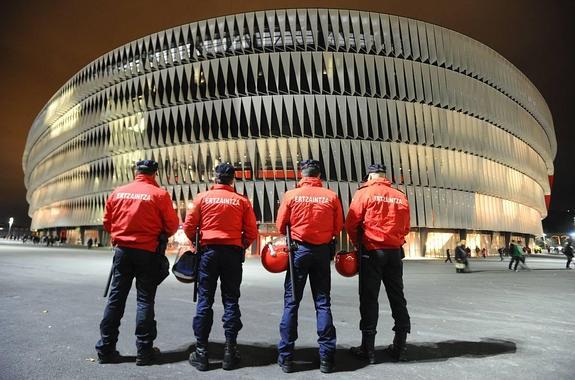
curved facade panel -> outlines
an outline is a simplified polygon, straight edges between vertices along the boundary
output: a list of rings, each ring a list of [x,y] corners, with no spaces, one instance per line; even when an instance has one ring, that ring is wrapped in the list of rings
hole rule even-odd
[[[541,219],[546,216],[544,196],[550,194],[548,175],[552,175],[556,144],[551,115],[540,93],[514,66],[489,48],[459,33],[418,21],[383,14],[339,10],[309,9],[246,13],[197,22],[156,33],[123,46],[93,61],[68,81],[42,109],[30,131],[23,159],[33,229],[100,225],[105,200],[113,188],[132,179],[135,160],[152,157],[160,163],[159,182],[170,191],[182,218],[191,199],[208,186],[217,162],[232,162],[238,170],[237,189],[251,199],[263,232],[273,232],[272,223],[283,193],[296,185],[298,161],[309,158],[321,160],[326,184],[340,195],[345,211],[370,162],[387,164],[389,180],[408,195],[412,211],[412,227],[422,235],[445,230],[488,231],[514,233],[530,235],[541,234]]]

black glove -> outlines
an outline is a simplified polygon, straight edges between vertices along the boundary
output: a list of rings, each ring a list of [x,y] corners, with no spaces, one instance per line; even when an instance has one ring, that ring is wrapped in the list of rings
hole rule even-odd
[[[336,254],[336,244],[337,246],[336,240],[334,237],[329,244],[330,252],[330,261],[333,261]]]
[[[160,285],[164,280],[164,279],[168,277],[170,270],[170,264],[168,258],[164,255],[155,255],[157,256],[158,264],[158,271],[156,279],[157,285]]]
[[[158,238],[158,245],[156,250],[156,254],[157,253],[161,255],[165,255],[165,252],[167,248],[168,242],[168,236],[165,232],[161,232]]]

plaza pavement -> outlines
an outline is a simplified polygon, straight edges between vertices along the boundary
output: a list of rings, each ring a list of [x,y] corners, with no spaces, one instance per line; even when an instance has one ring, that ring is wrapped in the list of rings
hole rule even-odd
[[[377,337],[378,365],[367,365],[349,356],[346,349],[359,343],[357,279],[345,279],[332,270],[332,309],[338,337],[337,372],[325,376],[318,371],[314,310],[310,290],[306,289],[299,315],[299,338],[296,344],[297,373],[283,374],[275,363],[279,321],[281,316],[283,275],[266,273],[257,259],[248,259],[244,266],[241,305],[244,327],[238,338],[243,359],[242,368],[232,371],[223,371],[220,366],[224,339],[221,324],[222,307],[218,292],[214,309],[214,324],[211,336],[211,370],[204,373],[197,372],[187,361],[191,346],[194,342],[191,324],[195,308],[192,298],[192,286],[179,283],[171,276],[159,287],[156,302],[156,318],[158,322],[158,338],[155,343],[164,353],[163,364],[146,367],[135,367],[134,321],[135,317],[135,288],[130,296],[123,321],[118,349],[126,357],[122,364],[98,365],[93,347],[99,336],[98,326],[106,302],[102,295],[111,261],[111,251],[79,248],[37,247],[0,240],[0,379],[156,379],[179,378],[305,379],[316,378],[353,379],[575,379],[574,345],[575,339],[574,304],[575,270],[564,270],[564,258],[527,258],[531,271],[511,272],[498,258],[476,259],[471,262],[472,274],[456,274],[453,266],[438,260],[405,261],[405,291],[413,327],[409,342],[408,363],[392,363],[381,350],[392,340],[392,323],[387,301],[383,292],[380,298],[380,317]]]

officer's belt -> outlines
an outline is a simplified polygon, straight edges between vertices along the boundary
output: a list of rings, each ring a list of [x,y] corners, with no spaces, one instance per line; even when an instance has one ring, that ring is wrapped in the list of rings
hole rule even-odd
[[[301,241],[293,239],[295,240],[292,241],[298,244],[298,245],[300,244],[308,246],[317,247],[329,246],[329,243],[319,244],[314,244]]]
[[[401,248],[379,248],[381,249],[367,250],[366,249],[366,253],[369,254],[378,252],[387,253],[392,253],[401,252]]]
[[[215,250],[223,248],[238,248],[236,249],[240,250],[244,249],[240,246],[233,245],[219,244],[210,244],[201,246],[202,247],[202,251],[205,251],[206,249]]]

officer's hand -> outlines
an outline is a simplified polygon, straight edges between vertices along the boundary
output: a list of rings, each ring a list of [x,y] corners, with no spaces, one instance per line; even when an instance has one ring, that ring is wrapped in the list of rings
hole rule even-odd
[[[336,247],[337,243],[335,239],[336,238],[332,238],[332,239],[329,244],[330,254],[330,261],[333,261],[336,254]]]
[[[330,250],[330,261],[333,261],[335,257],[336,253],[335,249],[331,249],[333,250]]]

